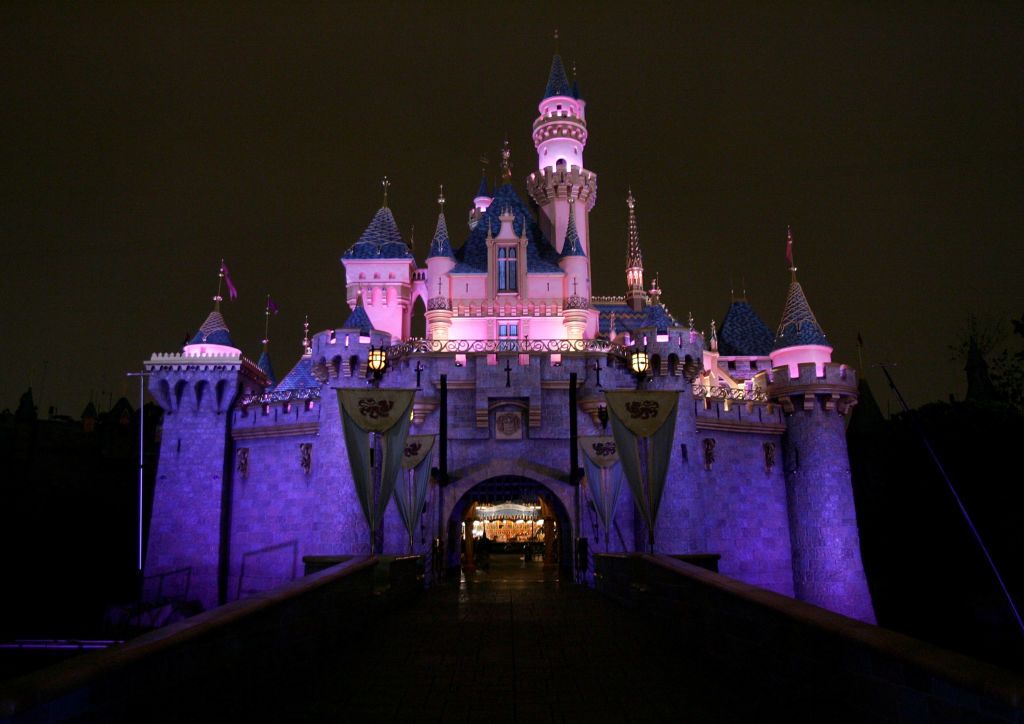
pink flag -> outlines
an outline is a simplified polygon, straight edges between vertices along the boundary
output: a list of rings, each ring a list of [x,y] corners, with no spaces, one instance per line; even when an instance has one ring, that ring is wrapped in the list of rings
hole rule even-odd
[[[787,227],[787,233],[786,256],[788,262],[790,267],[794,267],[793,254],[793,239],[792,234],[791,227]]]
[[[268,295],[267,298],[267,312],[272,313],[276,315],[279,311],[279,308],[275,301]]]
[[[221,270],[228,289],[230,299],[236,299],[238,295],[237,290],[231,278],[227,265],[222,260],[221,265]]]

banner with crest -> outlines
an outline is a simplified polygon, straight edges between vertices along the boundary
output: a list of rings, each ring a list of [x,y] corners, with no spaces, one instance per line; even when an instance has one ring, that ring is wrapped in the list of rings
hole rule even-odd
[[[618,390],[605,392],[613,433],[622,467],[635,502],[648,528],[649,543],[653,551],[655,526],[671,455],[679,393],[675,391]]]
[[[417,522],[422,514],[426,499],[431,468],[432,454],[436,435],[411,435],[407,437],[402,460],[402,481],[395,486],[394,495],[397,508],[409,535],[409,548],[411,554],[414,544],[414,535]]]
[[[608,550],[610,528],[614,522],[614,515],[622,483],[622,470],[614,438],[609,436],[580,436],[577,442],[583,453],[583,460],[588,487],[603,528],[605,540],[605,550]]]
[[[357,389],[337,389],[337,393],[347,451],[360,504],[369,527],[371,539],[371,553],[374,552],[376,533],[395,485],[403,457],[410,421],[410,413],[416,389]],[[380,442],[381,452],[379,462],[373,460],[371,449],[373,442],[371,435],[376,435]],[[374,466],[381,469],[379,490],[375,490]]]

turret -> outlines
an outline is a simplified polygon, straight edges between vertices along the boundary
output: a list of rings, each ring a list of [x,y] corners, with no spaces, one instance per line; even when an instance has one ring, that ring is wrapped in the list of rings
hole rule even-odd
[[[486,211],[492,201],[493,197],[489,189],[486,177],[486,170],[482,174],[479,186],[476,195],[473,200],[474,209],[481,214]]]
[[[792,250],[793,240],[791,230],[787,230],[787,256],[790,262],[791,281],[772,350],[770,355],[773,367],[787,365],[791,374],[796,376],[799,364],[812,363],[820,376],[825,364],[831,362],[832,348],[829,344],[809,305],[796,276],[797,269],[792,261]]]
[[[226,521],[222,506],[229,504],[233,476],[247,464],[243,451],[234,449],[230,434],[230,411],[238,394],[257,394],[271,384],[266,374],[234,346],[219,307],[219,292],[214,311],[209,315],[200,330],[181,353],[153,354],[144,365],[149,377],[149,392],[165,412],[146,565],[147,577],[189,568],[191,581],[190,596],[209,608],[227,601],[227,550],[221,527]]]
[[[590,255],[589,224],[589,213],[596,203],[597,175],[584,167],[583,154],[587,141],[587,126],[585,118],[585,103],[574,94],[560,56],[556,53],[553,58],[548,80],[543,97],[538,107],[539,115],[533,125],[533,139],[538,157],[538,170],[527,177],[527,189],[541,211],[539,222],[543,232],[555,245],[559,252],[567,230],[570,198],[582,204],[576,209],[577,233],[584,252]]]
[[[861,559],[844,419],[857,400],[857,380],[854,371],[845,365],[826,363],[819,368],[813,363],[798,364],[795,375],[788,364],[757,375],[753,384],[766,392],[770,401],[783,407],[786,430],[783,440],[783,463],[786,482],[794,577],[794,591],[797,598],[863,621],[874,622],[873,608]]]
[[[388,332],[393,338],[408,339],[411,320],[411,292],[415,262],[413,255],[399,233],[395,219],[387,204],[387,194],[390,182],[384,177],[384,202],[360,237],[341,257],[346,277],[346,302],[353,308],[359,295],[375,329]]]
[[[226,267],[222,259],[219,270],[217,294],[213,297],[214,307],[203,323],[199,330],[183,348],[183,356],[229,355],[241,355],[241,351],[233,343],[228,328],[220,310],[220,306],[222,301],[221,290],[226,278],[230,295],[233,299],[235,295],[235,287],[226,275]]]
[[[428,270],[426,283],[428,296],[427,309],[425,314],[427,326],[427,338],[434,340],[447,340],[451,323],[452,313],[451,309],[448,274],[455,265],[455,261],[448,233],[444,212],[445,200],[442,187],[438,198],[439,208],[439,216],[426,261]],[[480,188],[486,190],[486,184],[483,180]],[[488,207],[491,199],[487,198]]]
[[[640,247],[637,220],[635,211],[636,201],[630,189],[627,197],[628,217],[628,247],[626,265],[626,285],[627,289],[625,297],[627,304],[637,311],[643,308],[646,301],[646,296],[644,290],[642,253]]]

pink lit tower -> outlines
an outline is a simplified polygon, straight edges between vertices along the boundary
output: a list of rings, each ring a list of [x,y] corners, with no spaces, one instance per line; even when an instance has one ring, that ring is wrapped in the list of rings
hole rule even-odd
[[[573,239],[579,246],[572,254],[582,261],[586,273],[567,278],[566,297],[591,298],[589,215],[596,203],[597,175],[585,168],[583,157],[588,135],[585,113],[586,104],[580,97],[577,83],[569,81],[560,55],[556,52],[553,58],[545,93],[538,107],[539,115],[533,124],[533,138],[538,158],[538,170],[527,177],[528,192],[539,207],[539,224],[544,235],[554,243],[556,251],[561,254],[573,219],[575,230]]]

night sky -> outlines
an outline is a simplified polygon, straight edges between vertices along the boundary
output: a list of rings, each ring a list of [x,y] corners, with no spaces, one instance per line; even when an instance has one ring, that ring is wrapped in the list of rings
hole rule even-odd
[[[964,392],[961,371],[948,352],[969,312],[1007,320],[1023,313],[1021,230],[1024,226],[1022,26],[1024,4],[930,3],[891,10],[893,3],[769,7],[759,2],[727,6],[435,3],[399,5],[21,4],[0,8],[0,276],[0,408],[16,406],[18,395],[32,383],[39,407],[78,416],[91,394],[100,405],[137,389],[123,377],[155,351],[175,352],[211,309],[219,258],[226,258],[241,296],[223,309],[236,343],[254,358],[259,352],[266,292],[282,307],[271,328],[271,352],[279,376],[298,359],[304,312],[317,330],[341,323],[347,315],[340,254],[356,240],[381,203],[380,178],[392,177],[391,206],[405,235],[413,224],[421,261],[435,225],[437,184],[445,183],[449,229],[459,245],[484,154],[495,173],[502,139],[511,141],[516,188],[536,165],[530,131],[549,71],[556,27],[567,66],[575,59],[591,132],[584,162],[599,176],[598,204],[591,216],[595,292],[622,294],[628,184],[634,190],[648,278],[659,271],[665,302],[678,319],[692,311],[702,329],[720,318],[741,288],[772,330],[777,325],[789,277],[784,254],[786,225],[793,225],[799,278],[839,360],[857,365],[856,334],[865,338],[865,361],[890,360],[912,405]],[[878,369],[868,375],[884,409],[888,398]]]

